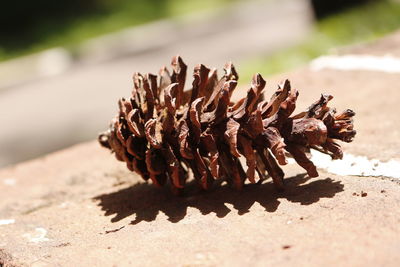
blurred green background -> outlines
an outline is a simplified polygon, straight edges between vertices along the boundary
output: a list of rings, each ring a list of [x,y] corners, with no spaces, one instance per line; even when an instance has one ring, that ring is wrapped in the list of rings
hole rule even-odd
[[[180,0],[87,0],[61,0],[57,1],[51,0],[39,0],[35,1],[18,0],[3,2],[0,11],[0,61],[58,46],[62,46],[71,50],[84,41],[94,37],[155,20],[183,15],[211,9],[222,8],[236,0],[196,0],[192,1]]]
[[[28,1],[16,0],[3,2],[0,11],[0,62],[5,60],[50,48],[60,46],[72,51],[85,40],[129,27],[164,18],[170,18],[206,10],[221,9],[239,0],[150,0],[146,1],[136,0],[62,0],[58,1],[48,0]],[[314,6],[316,20],[312,34],[301,44],[280,51],[272,55],[261,55],[256,59],[250,60],[243,68],[245,78],[256,70],[265,74],[275,73],[295,67],[329,51],[335,47],[373,40],[397,29],[400,25],[400,2],[393,0],[377,0],[373,1],[357,0],[350,1],[340,0],[333,1],[313,0],[309,2]]]

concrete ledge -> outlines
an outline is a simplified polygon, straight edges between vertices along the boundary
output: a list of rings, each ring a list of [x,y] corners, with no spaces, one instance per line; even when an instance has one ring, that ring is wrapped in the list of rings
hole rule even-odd
[[[222,185],[207,193],[200,192],[196,185],[190,185],[185,197],[174,197],[166,190],[145,184],[93,141],[32,161],[0,171],[0,189],[2,193],[0,209],[0,219],[15,219],[13,223],[0,225],[0,262],[18,266],[151,266],[155,265],[180,266],[207,265],[238,266],[248,265],[255,266],[275,265],[288,266],[397,266],[400,259],[398,251],[400,247],[400,186],[386,179],[359,177],[341,177],[321,172],[321,177],[313,179],[307,178],[299,167],[292,165],[285,166],[287,189],[284,193],[277,193],[270,182],[260,186],[248,185],[241,193]],[[4,183],[5,179],[12,179],[15,183]]]

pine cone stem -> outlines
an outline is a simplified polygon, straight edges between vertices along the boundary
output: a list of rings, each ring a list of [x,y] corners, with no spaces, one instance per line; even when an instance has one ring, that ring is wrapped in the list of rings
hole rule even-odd
[[[160,70],[159,75],[134,73],[132,94],[129,99],[122,98],[118,101],[119,111],[106,132],[99,134],[99,144],[115,153],[117,160],[124,161],[129,169],[139,174],[146,180],[150,179],[155,185],[162,186],[168,181],[174,192],[180,192],[189,177],[189,171],[204,189],[209,189],[215,179],[223,179],[240,190],[247,179],[252,183],[266,179],[270,176],[278,189],[284,189],[284,174],[279,165],[287,164],[286,156],[288,151],[298,164],[305,169],[310,177],[318,176],[317,169],[307,156],[310,149],[314,149],[330,155],[334,159],[341,159],[343,155],[340,145],[335,140],[351,142],[356,134],[352,118],[355,114],[350,108],[339,114],[327,106],[332,96],[324,94],[304,112],[291,116],[295,109],[298,93],[296,89],[292,89],[289,80],[282,82],[269,101],[264,100],[263,92],[266,83],[260,74],[254,75],[247,95],[236,103],[231,102],[231,96],[237,85],[238,75],[232,63],[227,63],[224,68],[225,74],[218,80],[216,69],[212,70],[200,64],[194,68],[192,89],[184,91],[187,68],[181,57],[177,56],[172,59],[172,75],[165,66]],[[239,159],[243,156],[246,170]]]

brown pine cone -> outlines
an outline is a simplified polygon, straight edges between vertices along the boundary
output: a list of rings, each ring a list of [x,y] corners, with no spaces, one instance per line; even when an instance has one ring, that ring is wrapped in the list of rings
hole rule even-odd
[[[357,132],[353,128],[352,117],[356,114],[350,109],[338,114],[326,105],[334,97],[324,94],[304,112],[292,116],[298,95],[297,89],[292,89],[288,79],[281,83],[269,101],[263,99],[264,81],[260,74],[254,75],[247,96],[235,103],[230,102],[231,94],[237,85],[238,75],[232,63],[225,64],[225,74],[218,80],[216,69],[211,70],[203,65],[197,65],[194,69],[192,88],[184,92],[187,67],[179,56],[172,58],[172,74],[165,67],[161,69],[159,75],[134,73],[134,86],[131,97],[127,99],[123,98],[119,100],[119,114],[112,120],[109,130],[99,135],[100,144],[114,152],[117,159],[126,162],[128,169],[138,173],[146,180],[151,179],[154,184],[161,186],[168,181],[175,192],[183,188],[189,176],[189,170],[204,189],[208,189],[215,179],[223,179],[240,190],[247,178],[252,183],[266,179],[269,175],[278,189],[282,189],[284,173],[279,165],[286,165],[286,150],[305,169],[310,177],[319,176],[316,167],[308,158],[307,154],[311,148],[330,155],[334,159],[341,159],[343,155],[340,145],[335,140],[351,142]],[[246,171],[240,160],[241,156],[245,157]]]

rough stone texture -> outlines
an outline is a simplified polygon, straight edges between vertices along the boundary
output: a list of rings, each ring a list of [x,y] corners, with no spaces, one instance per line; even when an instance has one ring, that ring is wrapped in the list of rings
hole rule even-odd
[[[248,185],[240,193],[223,185],[208,192],[201,192],[195,184],[189,186],[185,197],[175,197],[166,189],[156,188],[143,182],[93,141],[32,161],[0,170],[0,265],[11,266],[143,266],[156,265],[179,266],[241,266],[245,265],[258,266],[274,265],[287,266],[398,266],[400,259],[400,187],[398,182],[383,178],[341,177],[320,171],[320,178],[308,179],[300,167],[289,165],[285,167],[287,190],[278,194],[270,181],[260,185]],[[380,159],[399,158],[399,130],[398,105],[400,76],[396,74],[354,71],[348,72],[328,70],[312,72],[305,68],[269,80],[268,88],[285,76],[300,90],[299,109],[318,97],[321,90],[335,95],[333,105],[340,110],[351,106],[357,113],[355,126],[358,132],[355,142],[345,147],[345,151]],[[16,219],[14,223],[1,224],[2,220]],[[366,54],[372,46],[363,48]]]
[[[278,194],[270,181],[260,186],[250,185],[240,192],[225,186],[217,187],[210,192],[201,192],[196,185],[190,186],[185,197],[175,197],[166,189],[160,189],[142,182],[93,141],[0,172],[0,188],[1,192],[0,219],[15,219],[15,223],[0,226],[0,262],[37,266],[143,266],[156,265],[179,266],[206,265],[240,266],[247,265],[319,266],[323,264],[327,266],[366,266],[397,266],[400,259],[400,228],[400,188],[398,184],[386,179],[358,177],[341,177],[324,173],[317,179],[308,179],[297,166],[290,165],[285,168],[287,175],[287,191]],[[5,179],[15,179],[15,185],[5,184]],[[40,241],[40,235],[47,232]]]

